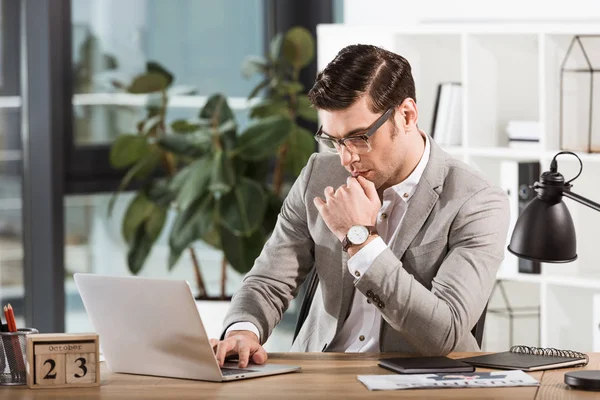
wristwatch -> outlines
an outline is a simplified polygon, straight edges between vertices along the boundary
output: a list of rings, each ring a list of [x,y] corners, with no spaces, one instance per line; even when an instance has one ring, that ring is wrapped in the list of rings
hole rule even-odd
[[[369,236],[377,233],[375,226],[353,225],[348,231],[342,242],[343,251],[347,252],[349,247],[356,245],[360,245],[366,242]]]

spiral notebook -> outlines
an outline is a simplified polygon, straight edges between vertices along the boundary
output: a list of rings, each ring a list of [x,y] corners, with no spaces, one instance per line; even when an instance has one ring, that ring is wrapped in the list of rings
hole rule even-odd
[[[589,358],[586,354],[570,350],[561,350],[553,348],[543,348],[519,345],[513,346],[509,351],[470,357],[460,359],[460,361],[479,367],[499,369],[516,369],[526,371],[534,371],[558,368],[587,365]]]

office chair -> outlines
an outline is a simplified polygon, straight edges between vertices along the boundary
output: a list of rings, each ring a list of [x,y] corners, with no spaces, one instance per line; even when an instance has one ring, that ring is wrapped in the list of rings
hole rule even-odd
[[[318,283],[318,276],[314,267],[306,281],[305,294],[300,308],[293,338],[294,342],[308,314]],[[487,311],[487,303],[480,318],[473,328],[471,332],[475,338],[478,345],[481,348],[483,337],[484,327]]]

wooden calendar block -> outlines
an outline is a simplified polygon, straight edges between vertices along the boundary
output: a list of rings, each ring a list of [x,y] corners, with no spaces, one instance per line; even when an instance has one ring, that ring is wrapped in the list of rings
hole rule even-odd
[[[43,386],[48,386],[63,385],[66,383],[65,374],[65,354],[44,354],[46,355],[36,357],[35,362],[35,368],[37,372],[37,384]]]
[[[75,383],[95,383],[96,367],[96,355],[92,352],[87,353],[72,353],[66,354],[66,383],[70,384]]]
[[[27,336],[27,384],[29,388],[53,388],[99,386],[100,382],[99,353],[99,339],[97,334],[33,334]]]

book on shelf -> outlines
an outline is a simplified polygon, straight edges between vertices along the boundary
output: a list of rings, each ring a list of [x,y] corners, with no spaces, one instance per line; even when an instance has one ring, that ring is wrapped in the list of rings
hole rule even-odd
[[[457,82],[443,82],[438,85],[432,120],[431,135],[434,140],[440,145],[455,146],[461,145],[462,127],[462,85]]]
[[[540,149],[541,126],[538,121],[518,120],[512,120],[507,123],[506,132],[508,139],[508,148],[517,148]]]
[[[512,370],[535,371],[567,367],[584,366],[589,362],[589,358],[586,354],[570,350],[561,350],[553,348],[545,348],[518,345],[512,346],[509,351],[495,353],[458,359],[461,361],[474,366],[487,368]]]

